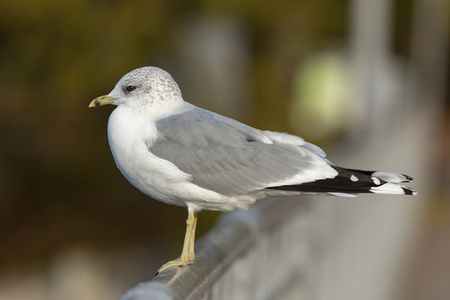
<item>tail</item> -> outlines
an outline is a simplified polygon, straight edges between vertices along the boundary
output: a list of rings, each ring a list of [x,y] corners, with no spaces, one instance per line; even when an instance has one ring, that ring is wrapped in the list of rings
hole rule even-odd
[[[416,191],[408,187],[402,185],[399,183],[408,182],[414,180],[410,176],[398,173],[383,172],[377,171],[368,171],[342,168],[335,166],[331,166],[339,173],[336,177],[328,179],[319,180],[295,185],[287,185],[274,187],[270,187],[270,189],[284,190],[287,191],[296,191],[309,193],[328,194],[339,195],[343,196],[348,195],[353,195],[361,193],[389,194],[410,195],[417,195]]]

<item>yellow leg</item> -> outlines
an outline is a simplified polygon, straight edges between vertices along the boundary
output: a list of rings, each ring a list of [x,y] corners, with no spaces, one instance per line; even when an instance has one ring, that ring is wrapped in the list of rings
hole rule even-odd
[[[186,223],[187,224],[185,236],[182,253],[180,258],[172,261],[168,262],[161,267],[156,274],[160,273],[166,269],[172,267],[176,267],[185,266],[193,263],[195,259],[194,245],[195,239],[195,233],[197,221],[197,214],[195,213],[189,212],[188,217]]]

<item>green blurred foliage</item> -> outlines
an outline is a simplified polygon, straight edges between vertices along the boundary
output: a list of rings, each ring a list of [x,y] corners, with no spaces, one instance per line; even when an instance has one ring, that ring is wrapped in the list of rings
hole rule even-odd
[[[246,24],[251,32],[251,80],[256,102],[254,126],[285,131],[289,130],[286,115],[291,87],[290,75],[301,58],[333,41],[344,39],[347,29],[347,1],[337,0],[300,1],[296,0],[268,1],[214,1],[200,0],[196,1],[138,0],[125,1],[51,0],[0,0],[0,86],[2,107],[0,111],[0,243],[9,247],[3,247],[0,262],[32,255],[38,256],[53,251],[60,246],[78,242],[103,243],[108,245],[130,239],[171,232],[172,219],[177,221],[177,241],[182,241],[185,211],[152,201],[131,187],[116,169],[107,144],[106,123],[111,109],[87,110],[88,103],[95,97],[109,92],[121,76],[132,69],[146,65],[157,65],[166,69],[165,64],[160,64],[161,58],[175,56],[177,44],[175,38],[185,24],[184,19],[206,16],[224,16]],[[171,225],[160,227],[156,233],[150,227],[161,222]]]

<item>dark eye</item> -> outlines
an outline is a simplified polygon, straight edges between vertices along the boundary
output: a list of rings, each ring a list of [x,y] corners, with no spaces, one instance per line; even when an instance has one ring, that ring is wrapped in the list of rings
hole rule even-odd
[[[125,86],[127,87],[125,88],[127,92],[130,92],[136,89],[136,86],[132,85],[127,85],[129,86]]]

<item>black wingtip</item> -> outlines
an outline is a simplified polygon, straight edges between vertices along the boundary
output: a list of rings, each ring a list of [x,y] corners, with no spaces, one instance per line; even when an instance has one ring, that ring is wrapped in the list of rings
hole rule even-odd
[[[413,177],[410,176],[405,174],[402,174],[406,179],[405,183],[406,182],[412,182],[414,180]]]
[[[402,188],[404,192],[405,195],[413,195],[413,196],[417,195],[417,192],[414,190],[407,187],[402,186]]]
[[[416,191],[408,187],[399,184],[400,182],[410,182],[413,178],[410,176],[398,173],[349,169],[336,166],[332,166],[339,174],[333,178],[323,179],[299,184],[271,187],[266,188],[269,189],[275,189],[289,191],[294,191],[310,193],[317,193],[321,194],[325,193],[335,195],[340,193],[345,194],[374,193],[378,194],[417,195]]]

